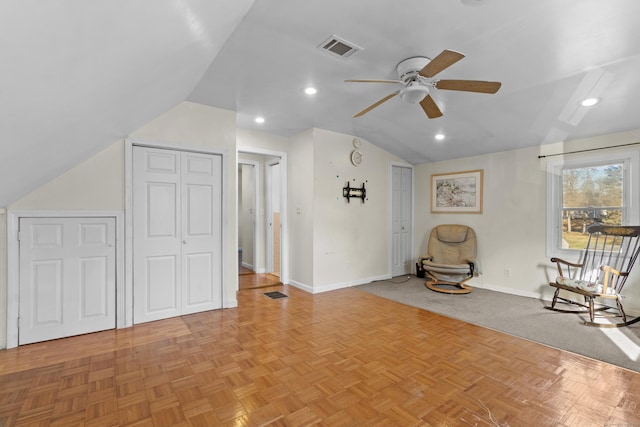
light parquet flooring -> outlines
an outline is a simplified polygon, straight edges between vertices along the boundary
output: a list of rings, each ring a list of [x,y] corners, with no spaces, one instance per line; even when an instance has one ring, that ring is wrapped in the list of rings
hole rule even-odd
[[[0,352],[0,425],[113,426],[304,426],[311,425],[342,426],[574,426],[637,425],[640,418],[640,374],[624,369],[386,300],[352,288],[314,295],[287,286],[238,292],[239,308],[210,311],[131,327],[31,345]],[[289,298],[270,300],[262,294],[271,289],[287,293]]]
[[[254,273],[252,272],[247,274],[240,274],[238,282],[239,282],[238,286],[239,290],[252,289],[282,285],[279,277],[268,273]]]

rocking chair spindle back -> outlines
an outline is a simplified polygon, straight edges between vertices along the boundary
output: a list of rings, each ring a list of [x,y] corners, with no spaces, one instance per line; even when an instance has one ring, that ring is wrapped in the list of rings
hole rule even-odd
[[[556,264],[559,275],[555,282],[549,284],[556,288],[551,307],[545,307],[554,311],[567,312],[589,311],[590,321],[584,323],[591,326],[608,327],[626,326],[640,320],[640,317],[628,322],[621,303],[622,291],[630,272],[636,261],[640,252],[640,226],[619,226],[593,225],[588,229],[589,238],[579,263],[574,263],[558,258],[550,259]],[[595,311],[602,311],[617,308],[618,312],[617,316],[622,317],[622,322],[614,323],[598,323],[594,322]],[[559,296],[562,289],[583,296],[584,303]],[[597,298],[616,301],[616,308],[601,303],[596,309],[594,301]],[[555,308],[558,301],[563,303],[581,307],[578,311]]]

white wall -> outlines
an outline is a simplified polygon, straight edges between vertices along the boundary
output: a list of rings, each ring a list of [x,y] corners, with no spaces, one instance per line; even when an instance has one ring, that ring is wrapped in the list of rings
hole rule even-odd
[[[390,170],[392,162],[402,162],[397,158],[363,140],[362,150],[365,160],[360,167],[353,166],[350,161],[350,154],[353,150],[353,136],[319,129],[309,129],[288,139],[258,132],[238,129],[238,150],[249,151],[275,151],[287,153],[289,240],[290,249],[289,262],[290,283],[311,292],[320,292],[367,282],[389,276],[391,210],[389,204],[391,187]],[[369,198],[365,203],[355,199],[348,204],[342,194],[342,189],[348,181],[359,186],[365,181]],[[251,158],[242,153],[241,158]]]
[[[313,129],[301,133],[291,138],[288,159],[288,190],[289,194],[288,203],[290,258],[290,273],[291,283],[301,288],[309,291],[313,290],[314,276],[313,252],[314,242],[314,217],[313,213],[314,205],[313,187],[314,179],[314,166]]]
[[[239,151],[251,151],[255,150],[264,151],[264,150],[282,152],[288,152],[290,146],[290,142],[289,138],[260,132],[243,129],[237,129],[237,146]]]
[[[12,204],[9,209],[20,210],[124,210],[124,145],[122,140],[110,145],[110,146]]]
[[[362,165],[354,166],[350,160],[350,154],[353,150],[353,136],[314,128],[313,173],[313,205],[314,277],[313,284],[314,292],[338,288],[390,277],[391,216],[390,197],[391,188],[390,175],[391,162],[398,162],[402,160],[365,141],[360,149],[364,159]],[[349,203],[343,196],[343,188],[348,181],[352,187],[360,187],[364,182],[368,198],[363,202],[359,199],[351,199]]]
[[[415,168],[415,254],[425,253],[428,234],[435,225],[449,223],[459,223],[471,226],[477,232],[478,254],[482,274],[469,283],[473,285],[525,296],[550,298],[554,289],[547,285],[558,275],[546,255],[546,159],[537,159],[541,155],[638,142],[640,130],[565,143],[548,145],[448,161],[420,165]],[[434,214],[430,212],[430,174],[464,171],[484,169],[484,210],[482,214]],[[640,268],[636,267],[625,287],[625,309],[640,311]],[[639,180],[636,175],[633,191],[638,191]],[[505,269],[511,269],[511,276],[506,278]],[[623,148],[638,150],[639,146]]]

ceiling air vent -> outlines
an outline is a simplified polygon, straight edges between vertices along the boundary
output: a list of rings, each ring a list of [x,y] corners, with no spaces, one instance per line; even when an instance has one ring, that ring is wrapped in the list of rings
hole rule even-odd
[[[326,40],[320,44],[319,48],[323,50],[339,56],[344,58],[349,57],[354,54],[362,50],[359,46],[333,35]]]

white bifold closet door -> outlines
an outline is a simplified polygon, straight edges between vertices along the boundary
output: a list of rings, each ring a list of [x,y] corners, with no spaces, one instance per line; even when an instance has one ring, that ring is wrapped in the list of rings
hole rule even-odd
[[[133,146],[133,253],[134,324],[213,309],[222,308],[221,239],[221,178],[221,156],[210,154]]]
[[[21,218],[19,225],[19,254],[20,258],[19,301],[19,345],[116,328],[116,239],[114,218]]]

